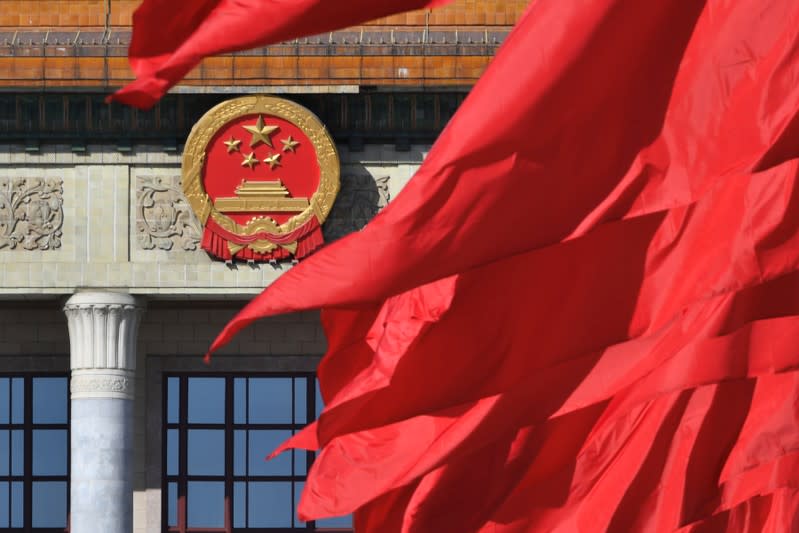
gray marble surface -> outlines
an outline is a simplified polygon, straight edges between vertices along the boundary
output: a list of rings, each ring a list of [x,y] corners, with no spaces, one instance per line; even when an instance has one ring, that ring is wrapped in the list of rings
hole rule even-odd
[[[71,400],[71,468],[70,509],[72,533],[95,533],[101,531],[120,533],[132,533],[133,515],[132,483],[133,477],[133,402],[125,399],[86,398]]]

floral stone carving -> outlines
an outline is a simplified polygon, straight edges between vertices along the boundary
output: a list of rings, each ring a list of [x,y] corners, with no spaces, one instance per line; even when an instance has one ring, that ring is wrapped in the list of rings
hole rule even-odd
[[[201,238],[202,230],[183,194],[178,176],[169,177],[145,176],[137,179],[136,225],[139,245],[146,250],[158,249],[171,250],[176,247],[184,251],[192,251],[197,249]]]
[[[59,178],[0,178],[0,249],[4,248],[30,250],[50,250],[59,248],[61,244],[63,217],[63,181]]]
[[[361,229],[389,202],[389,177],[374,178],[370,175],[355,174],[341,176],[341,189],[328,218],[323,227],[324,239],[329,242]]]

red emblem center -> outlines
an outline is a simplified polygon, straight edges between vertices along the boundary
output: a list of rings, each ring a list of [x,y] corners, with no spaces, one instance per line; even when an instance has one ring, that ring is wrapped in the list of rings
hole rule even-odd
[[[219,129],[209,143],[203,177],[204,189],[218,210],[240,224],[245,224],[253,218],[267,216],[281,224],[307,207],[307,202],[320,185],[320,171],[315,152],[310,140],[302,130],[285,119],[262,113],[238,117]],[[276,210],[267,210],[271,204]]]

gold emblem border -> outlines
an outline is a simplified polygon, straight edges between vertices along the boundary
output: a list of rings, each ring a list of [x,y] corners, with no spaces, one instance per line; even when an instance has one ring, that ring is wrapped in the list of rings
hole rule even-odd
[[[324,125],[311,111],[296,103],[280,98],[262,95],[240,97],[222,102],[211,109],[194,125],[187,139],[182,160],[182,187],[188,202],[204,227],[209,217],[226,230],[237,235],[250,236],[262,231],[280,235],[290,233],[308,221],[315,214],[321,226],[328,215],[340,188],[340,160],[333,141]],[[320,185],[311,197],[307,208],[281,225],[268,216],[254,218],[242,226],[215,208],[203,185],[202,175],[208,143],[224,125],[240,117],[255,114],[265,114],[281,118],[300,128],[310,140],[316,154],[320,170]]]

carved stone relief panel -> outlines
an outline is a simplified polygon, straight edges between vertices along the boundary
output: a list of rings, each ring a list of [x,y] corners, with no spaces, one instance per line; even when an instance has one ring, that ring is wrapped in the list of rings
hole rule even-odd
[[[61,247],[63,216],[63,180],[59,178],[27,178],[0,178],[0,250],[6,248],[14,250],[52,250]]]
[[[179,176],[138,176],[136,186],[136,228],[139,246],[145,250],[161,249],[166,251],[177,249],[184,251],[197,250],[202,234],[201,226],[191,210],[181,190]]]
[[[341,190],[323,227],[324,237],[327,242],[335,240],[355,231],[362,229],[390,200],[389,189],[389,176],[376,178],[366,174],[350,174],[341,176]]]

